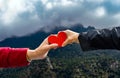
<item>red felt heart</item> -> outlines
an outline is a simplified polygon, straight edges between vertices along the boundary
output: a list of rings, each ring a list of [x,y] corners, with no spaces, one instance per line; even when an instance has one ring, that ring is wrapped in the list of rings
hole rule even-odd
[[[50,35],[48,38],[48,42],[51,44],[55,43],[58,44],[59,47],[62,47],[63,42],[67,39],[67,36],[65,32],[59,32],[57,36],[53,35]]]

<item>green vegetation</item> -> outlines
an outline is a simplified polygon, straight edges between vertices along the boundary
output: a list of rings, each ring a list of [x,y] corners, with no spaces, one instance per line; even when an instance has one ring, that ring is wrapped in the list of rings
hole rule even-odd
[[[47,63],[46,59],[44,60],[32,61],[30,65],[26,67],[20,68],[9,68],[5,69],[1,68],[0,71],[0,78],[120,78],[120,51],[112,50],[101,50],[85,52],[82,52],[79,45],[77,44],[72,44],[60,49],[52,50],[51,51],[49,54],[52,64],[54,68],[55,69],[50,69],[50,68]],[[52,33],[56,33],[59,31],[63,30],[68,29],[78,32],[82,32],[94,29],[95,28],[90,26],[87,28],[80,24],[76,24],[70,28],[62,27],[61,26],[54,28],[54,29],[47,33],[43,31],[44,28],[41,30],[33,34],[27,36],[21,37],[16,37],[5,39],[4,41],[0,42],[0,46],[5,47],[5,46],[16,47],[28,47],[32,49],[36,48],[48,35]]]
[[[79,49],[80,46],[79,46],[75,44],[71,45],[70,45],[65,48],[61,48],[61,49],[54,50],[49,54],[52,64],[54,68],[55,69],[49,69],[51,68],[47,65],[47,61],[45,60],[40,60],[31,62],[30,66],[25,67],[21,68],[17,68],[11,69],[12,68],[6,69],[1,69],[0,73],[0,77],[3,78],[119,78],[120,76],[120,56],[119,58],[120,53],[119,51],[113,50],[102,50],[87,52],[81,52]],[[74,46],[74,48],[70,48],[73,47]]]

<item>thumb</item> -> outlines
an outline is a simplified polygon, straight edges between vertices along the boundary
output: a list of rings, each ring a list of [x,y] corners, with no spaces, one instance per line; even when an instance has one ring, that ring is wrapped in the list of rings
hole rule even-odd
[[[69,40],[67,38],[67,41],[66,39],[62,45],[62,47],[66,46],[68,44]]]
[[[58,47],[58,44],[50,44],[49,47],[49,49],[53,49]]]

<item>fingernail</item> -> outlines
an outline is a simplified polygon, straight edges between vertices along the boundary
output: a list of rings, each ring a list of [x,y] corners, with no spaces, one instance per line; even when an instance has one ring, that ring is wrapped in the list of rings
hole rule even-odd
[[[56,46],[58,46],[58,44],[53,44]]]
[[[57,47],[53,48],[56,49],[57,49]]]

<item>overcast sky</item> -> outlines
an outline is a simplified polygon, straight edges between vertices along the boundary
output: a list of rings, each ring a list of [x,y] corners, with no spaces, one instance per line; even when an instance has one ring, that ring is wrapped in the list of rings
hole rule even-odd
[[[85,26],[90,26],[88,25],[94,26],[97,28],[107,28],[111,27],[118,26],[120,25],[120,0],[0,0],[0,40],[10,37],[14,35],[21,36],[31,33],[33,33],[38,30],[42,27],[45,26],[49,26],[49,27],[57,25],[60,26],[68,26],[72,24],[80,23],[84,25]]]

